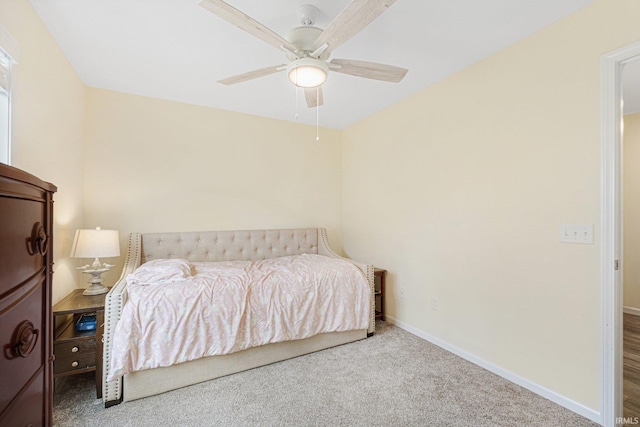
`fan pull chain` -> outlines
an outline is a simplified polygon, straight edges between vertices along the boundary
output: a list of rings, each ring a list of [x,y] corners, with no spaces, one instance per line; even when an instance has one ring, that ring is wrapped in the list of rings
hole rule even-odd
[[[295,117],[294,115],[295,120],[298,120],[299,116],[299,87],[297,86],[295,86],[295,92],[296,108]]]
[[[319,99],[320,101],[319,94],[319,87],[316,87],[316,141],[319,141],[320,137],[319,136],[319,112],[320,104]]]

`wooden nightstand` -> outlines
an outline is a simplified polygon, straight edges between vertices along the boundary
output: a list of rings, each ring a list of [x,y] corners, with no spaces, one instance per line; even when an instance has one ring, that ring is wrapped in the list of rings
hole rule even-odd
[[[103,345],[102,340],[104,328],[104,309],[106,293],[92,296],[83,296],[84,289],[76,289],[53,307],[53,316],[71,315],[69,319],[63,323],[56,329],[54,343],[54,378],[88,372],[95,371],[96,394],[98,398],[102,397],[102,355]],[[96,313],[96,329],[89,331],[78,331],[75,326],[78,319],[84,314],[91,314]]]
[[[375,318],[378,319],[385,320],[384,309],[384,305],[385,283],[387,270],[378,268],[374,268],[374,282],[376,301]]]

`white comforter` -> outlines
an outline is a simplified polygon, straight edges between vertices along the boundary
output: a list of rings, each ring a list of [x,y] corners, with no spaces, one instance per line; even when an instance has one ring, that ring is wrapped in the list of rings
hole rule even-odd
[[[128,298],[114,336],[109,381],[129,372],[172,365],[208,356],[226,354],[265,344],[310,337],[320,333],[368,328],[370,304],[370,290],[366,276],[354,265],[344,260],[316,255],[305,254],[258,261],[236,261],[188,264],[183,260],[158,260],[144,265],[127,278]]]

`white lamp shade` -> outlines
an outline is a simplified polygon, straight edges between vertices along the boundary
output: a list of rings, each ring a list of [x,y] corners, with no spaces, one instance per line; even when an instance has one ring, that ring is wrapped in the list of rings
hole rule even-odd
[[[115,257],[120,255],[119,235],[117,230],[103,230],[99,229],[77,229],[72,247],[70,256],[76,258],[86,258]]]

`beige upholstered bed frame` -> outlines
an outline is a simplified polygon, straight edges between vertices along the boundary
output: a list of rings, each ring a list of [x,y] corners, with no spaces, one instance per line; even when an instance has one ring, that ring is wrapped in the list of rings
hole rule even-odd
[[[107,295],[105,307],[103,374],[103,398],[106,407],[119,403],[153,395],[316,351],[365,338],[374,333],[374,269],[372,265],[349,260],[365,273],[371,288],[370,320],[368,329],[320,334],[306,339],[270,344],[222,356],[213,356],[168,367],[158,368],[128,374],[121,378],[110,382],[106,380],[111,357],[111,347],[116,324],[120,318],[122,308],[127,299],[126,276],[134,271],[140,264],[153,259],[182,258],[194,262],[237,260],[255,260],[307,253],[338,257],[329,246],[326,229],[322,228],[302,229],[192,232],[130,234],[126,260],[121,277]]]

